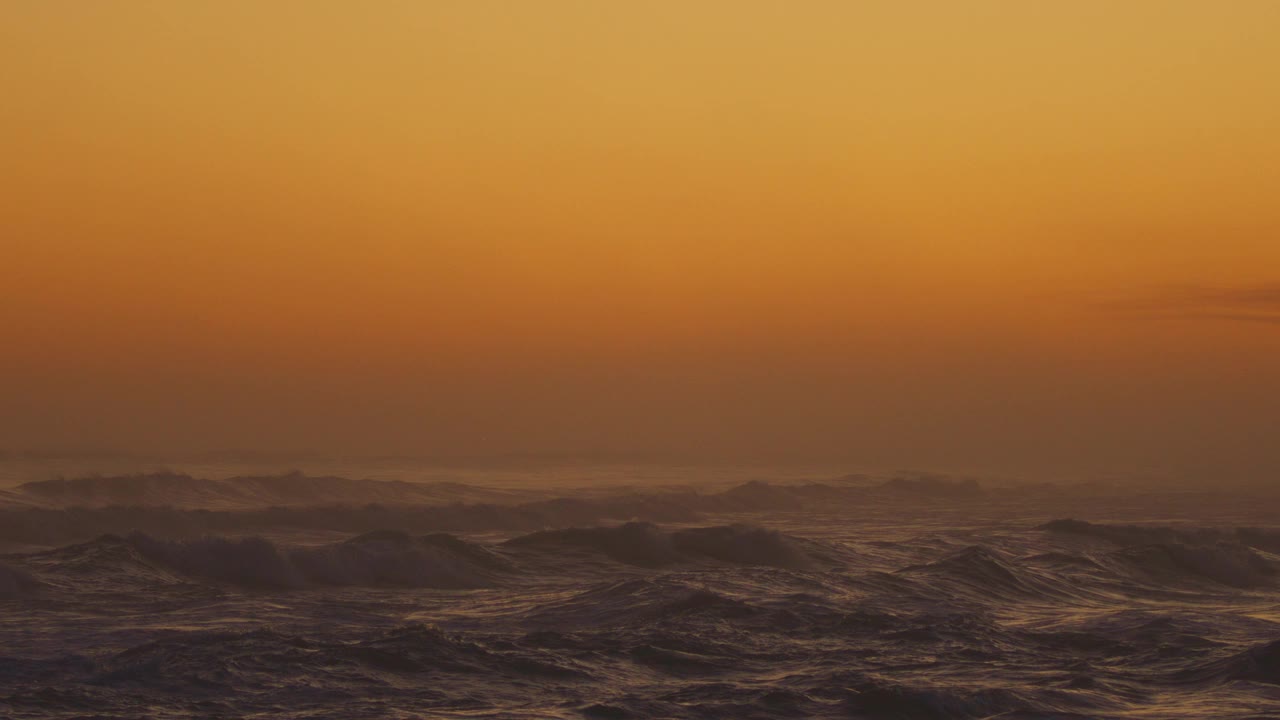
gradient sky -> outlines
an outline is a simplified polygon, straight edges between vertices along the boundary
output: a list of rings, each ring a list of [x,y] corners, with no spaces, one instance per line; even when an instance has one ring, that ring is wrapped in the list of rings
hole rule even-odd
[[[1280,469],[1280,4],[1269,0],[865,1],[450,2],[6,0],[0,7],[0,444],[13,448],[83,447],[175,451],[233,448],[368,453],[612,452],[728,458],[833,458],[859,465],[1072,472],[1168,470],[1254,474]]]

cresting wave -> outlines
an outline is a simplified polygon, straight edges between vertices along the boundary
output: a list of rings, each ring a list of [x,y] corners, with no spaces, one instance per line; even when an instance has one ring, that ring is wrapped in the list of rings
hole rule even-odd
[[[1041,526],[1046,531],[1100,538],[1122,545],[1167,544],[1176,543],[1201,546],[1225,544],[1241,545],[1271,552],[1280,552],[1280,530],[1268,528],[1246,527],[1176,527],[1097,524],[1073,519],[1058,519]]]
[[[1280,685],[1280,640],[1247,648],[1231,655],[1177,672],[1173,678],[1176,683],[1209,686],[1218,686],[1235,682],[1263,683],[1269,685]]]
[[[317,586],[343,586],[459,589],[491,587],[535,573],[580,572],[601,562],[650,570],[725,564],[820,572],[837,566],[851,572],[870,570],[853,551],[746,524],[665,530],[653,524],[635,522],[621,525],[540,531],[495,544],[474,543],[443,532],[417,536],[401,531],[375,531],[325,545],[292,547],[259,537],[206,537],[183,540],[159,539],[143,533],[103,536],[93,541],[39,553],[11,554],[0,568],[0,597],[16,597],[59,585],[56,579],[72,567],[79,573],[114,574],[144,583],[160,578],[167,584],[182,578],[261,588],[296,589]],[[1280,558],[1240,543],[1218,540],[1224,531],[1194,533],[1195,543],[1144,541],[1171,536],[1169,528],[1116,528],[1055,520],[1041,528],[1049,532],[1091,536],[1105,541],[1106,548],[1079,552],[1062,551],[1017,557],[998,549],[976,545],[950,551],[928,562],[904,566],[895,572],[931,593],[944,586],[954,597],[991,595],[1009,600],[1087,596],[1089,587],[1075,581],[1080,577],[1108,580],[1110,588],[1161,589],[1207,585],[1240,588],[1273,587],[1280,583]]]
[[[745,525],[697,528],[666,533],[650,523],[629,523],[618,527],[578,528],[540,532],[514,539],[505,544],[510,547],[556,551],[574,548],[601,554],[621,563],[643,567],[659,567],[700,560],[709,560],[748,565],[760,565],[797,569],[815,568],[823,564],[826,553],[820,544],[791,537],[779,532]]]
[[[312,547],[284,547],[261,537],[234,538],[211,536],[189,540],[167,540],[136,533],[124,537],[108,535],[90,542],[42,553],[9,556],[57,579],[71,569],[115,576],[116,582],[135,580],[140,586],[158,579],[164,584],[176,583],[178,577],[257,588],[296,589],[317,586],[350,586],[458,589],[490,587],[527,573],[539,558],[562,562],[577,551],[593,553],[622,564],[649,567],[711,562],[810,569],[830,560],[820,544],[800,540],[775,531],[741,525],[687,529],[668,533],[651,524],[634,523],[621,526],[538,532],[489,547],[442,533],[418,536],[398,531],[380,531],[363,534],[342,542]],[[29,592],[43,584],[29,571],[0,565],[0,593]]]
[[[0,564],[0,600],[9,599],[31,594],[39,590],[43,585],[28,572],[10,567],[4,564]]]
[[[1151,527],[1098,525],[1072,520],[1057,520],[1042,526],[1046,531],[1100,540],[1120,548],[1096,554],[1095,559],[1106,565],[1119,566],[1159,582],[1206,582],[1243,588],[1275,586],[1280,580],[1280,558],[1261,548],[1275,548],[1279,536],[1276,532],[1250,528],[1199,528],[1179,529],[1155,526]]]
[[[235,478],[213,481],[169,473],[144,475],[31,482],[0,494],[0,543],[55,545],[86,541],[104,534],[128,534],[138,530],[155,536],[187,538],[223,534],[254,534],[281,530],[367,532],[393,528],[415,533],[499,531],[520,532],[640,520],[663,523],[692,523],[732,513],[792,512],[855,507],[865,503],[912,503],[975,502],[987,496],[976,483],[954,482],[936,478],[895,478],[875,485],[864,480],[780,486],[754,481],[719,491],[670,490],[583,497],[543,497],[535,493],[476,488],[449,483],[422,484],[309,476],[293,473],[281,476]]]
[[[439,588],[468,588],[492,586],[498,576],[509,569],[501,558],[485,549],[448,536],[411,537],[403,533],[373,533],[339,543],[311,548],[283,548],[266,539],[209,537],[184,541],[164,540],[137,533],[126,537],[106,536],[92,542],[18,558],[46,576],[48,588],[65,588],[81,592],[91,590],[93,582],[110,587],[131,586],[138,588],[202,581],[265,589],[296,589],[314,586],[379,586]]]

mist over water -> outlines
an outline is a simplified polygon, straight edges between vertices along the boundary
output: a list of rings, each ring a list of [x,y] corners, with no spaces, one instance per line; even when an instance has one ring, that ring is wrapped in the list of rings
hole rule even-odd
[[[17,718],[134,717],[855,718],[1280,718],[1280,493],[1264,489],[1210,492],[1127,483],[1049,484],[910,473],[730,479],[735,472],[613,465],[612,481],[575,489],[578,467],[493,471],[488,486],[480,476],[374,480],[300,473],[198,477],[173,471],[36,480],[8,486],[0,498],[0,716]]]

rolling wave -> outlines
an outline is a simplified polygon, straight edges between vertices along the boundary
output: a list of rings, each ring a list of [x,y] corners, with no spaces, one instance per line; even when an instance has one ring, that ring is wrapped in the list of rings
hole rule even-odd
[[[449,536],[412,537],[404,533],[374,533],[319,547],[285,548],[260,537],[235,538],[209,537],[190,540],[165,540],[137,533],[125,537],[105,536],[95,541],[27,557],[28,564],[64,581],[58,585],[81,591],[89,589],[90,575],[109,580],[113,586],[125,583],[139,588],[203,581],[264,589],[299,589],[317,586],[415,587],[424,588],[471,588],[492,586],[511,567],[492,551]]]
[[[1251,528],[1183,528],[1103,525],[1074,520],[1055,520],[1041,527],[1048,532],[1101,540],[1121,547],[1098,555],[1100,561],[1149,580],[1167,584],[1183,582],[1209,582],[1232,587],[1245,588],[1272,586],[1280,579],[1280,560],[1261,548],[1274,548],[1278,537],[1275,532]]]
[[[969,490],[911,482],[858,490],[912,498],[904,506],[878,505],[853,518],[845,507],[824,516],[810,508],[843,496],[840,488],[749,483],[701,498],[733,509],[715,522],[600,522],[574,519],[639,508],[625,497],[545,504],[449,508],[306,510],[310,519],[337,521],[323,533],[123,533],[0,559],[0,717],[277,717],[286,718],[467,717],[540,718],[891,718],[932,720],[1280,717],[1280,591],[1272,530],[1258,523],[1144,525],[1060,520],[1044,524],[1045,507],[1033,506],[1021,519],[994,521],[941,496]],[[443,532],[449,523],[511,524],[501,533]],[[759,505],[775,505],[781,512],[744,512]],[[362,527],[378,518],[393,520],[379,529]]]
[[[10,599],[30,595],[39,591],[43,585],[29,572],[0,564],[0,599]]]
[[[735,525],[687,529],[668,533],[649,523],[630,523],[615,527],[577,528],[539,532],[513,539],[505,543],[509,547],[548,550],[554,552],[574,548],[601,554],[621,563],[643,567],[657,567],[704,560],[795,569],[810,569],[820,566],[825,561],[819,544],[788,536],[779,532],[746,525]]]

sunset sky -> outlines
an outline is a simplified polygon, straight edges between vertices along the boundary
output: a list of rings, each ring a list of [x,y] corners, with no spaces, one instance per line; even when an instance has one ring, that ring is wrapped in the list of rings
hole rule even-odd
[[[724,458],[821,458],[877,466],[1068,472],[1280,472],[1280,3],[1269,0],[873,1],[659,0],[655,2],[231,0],[200,2],[4,0],[0,19],[0,449],[87,447],[162,452],[234,448],[345,453],[482,454],[552,452]]]

